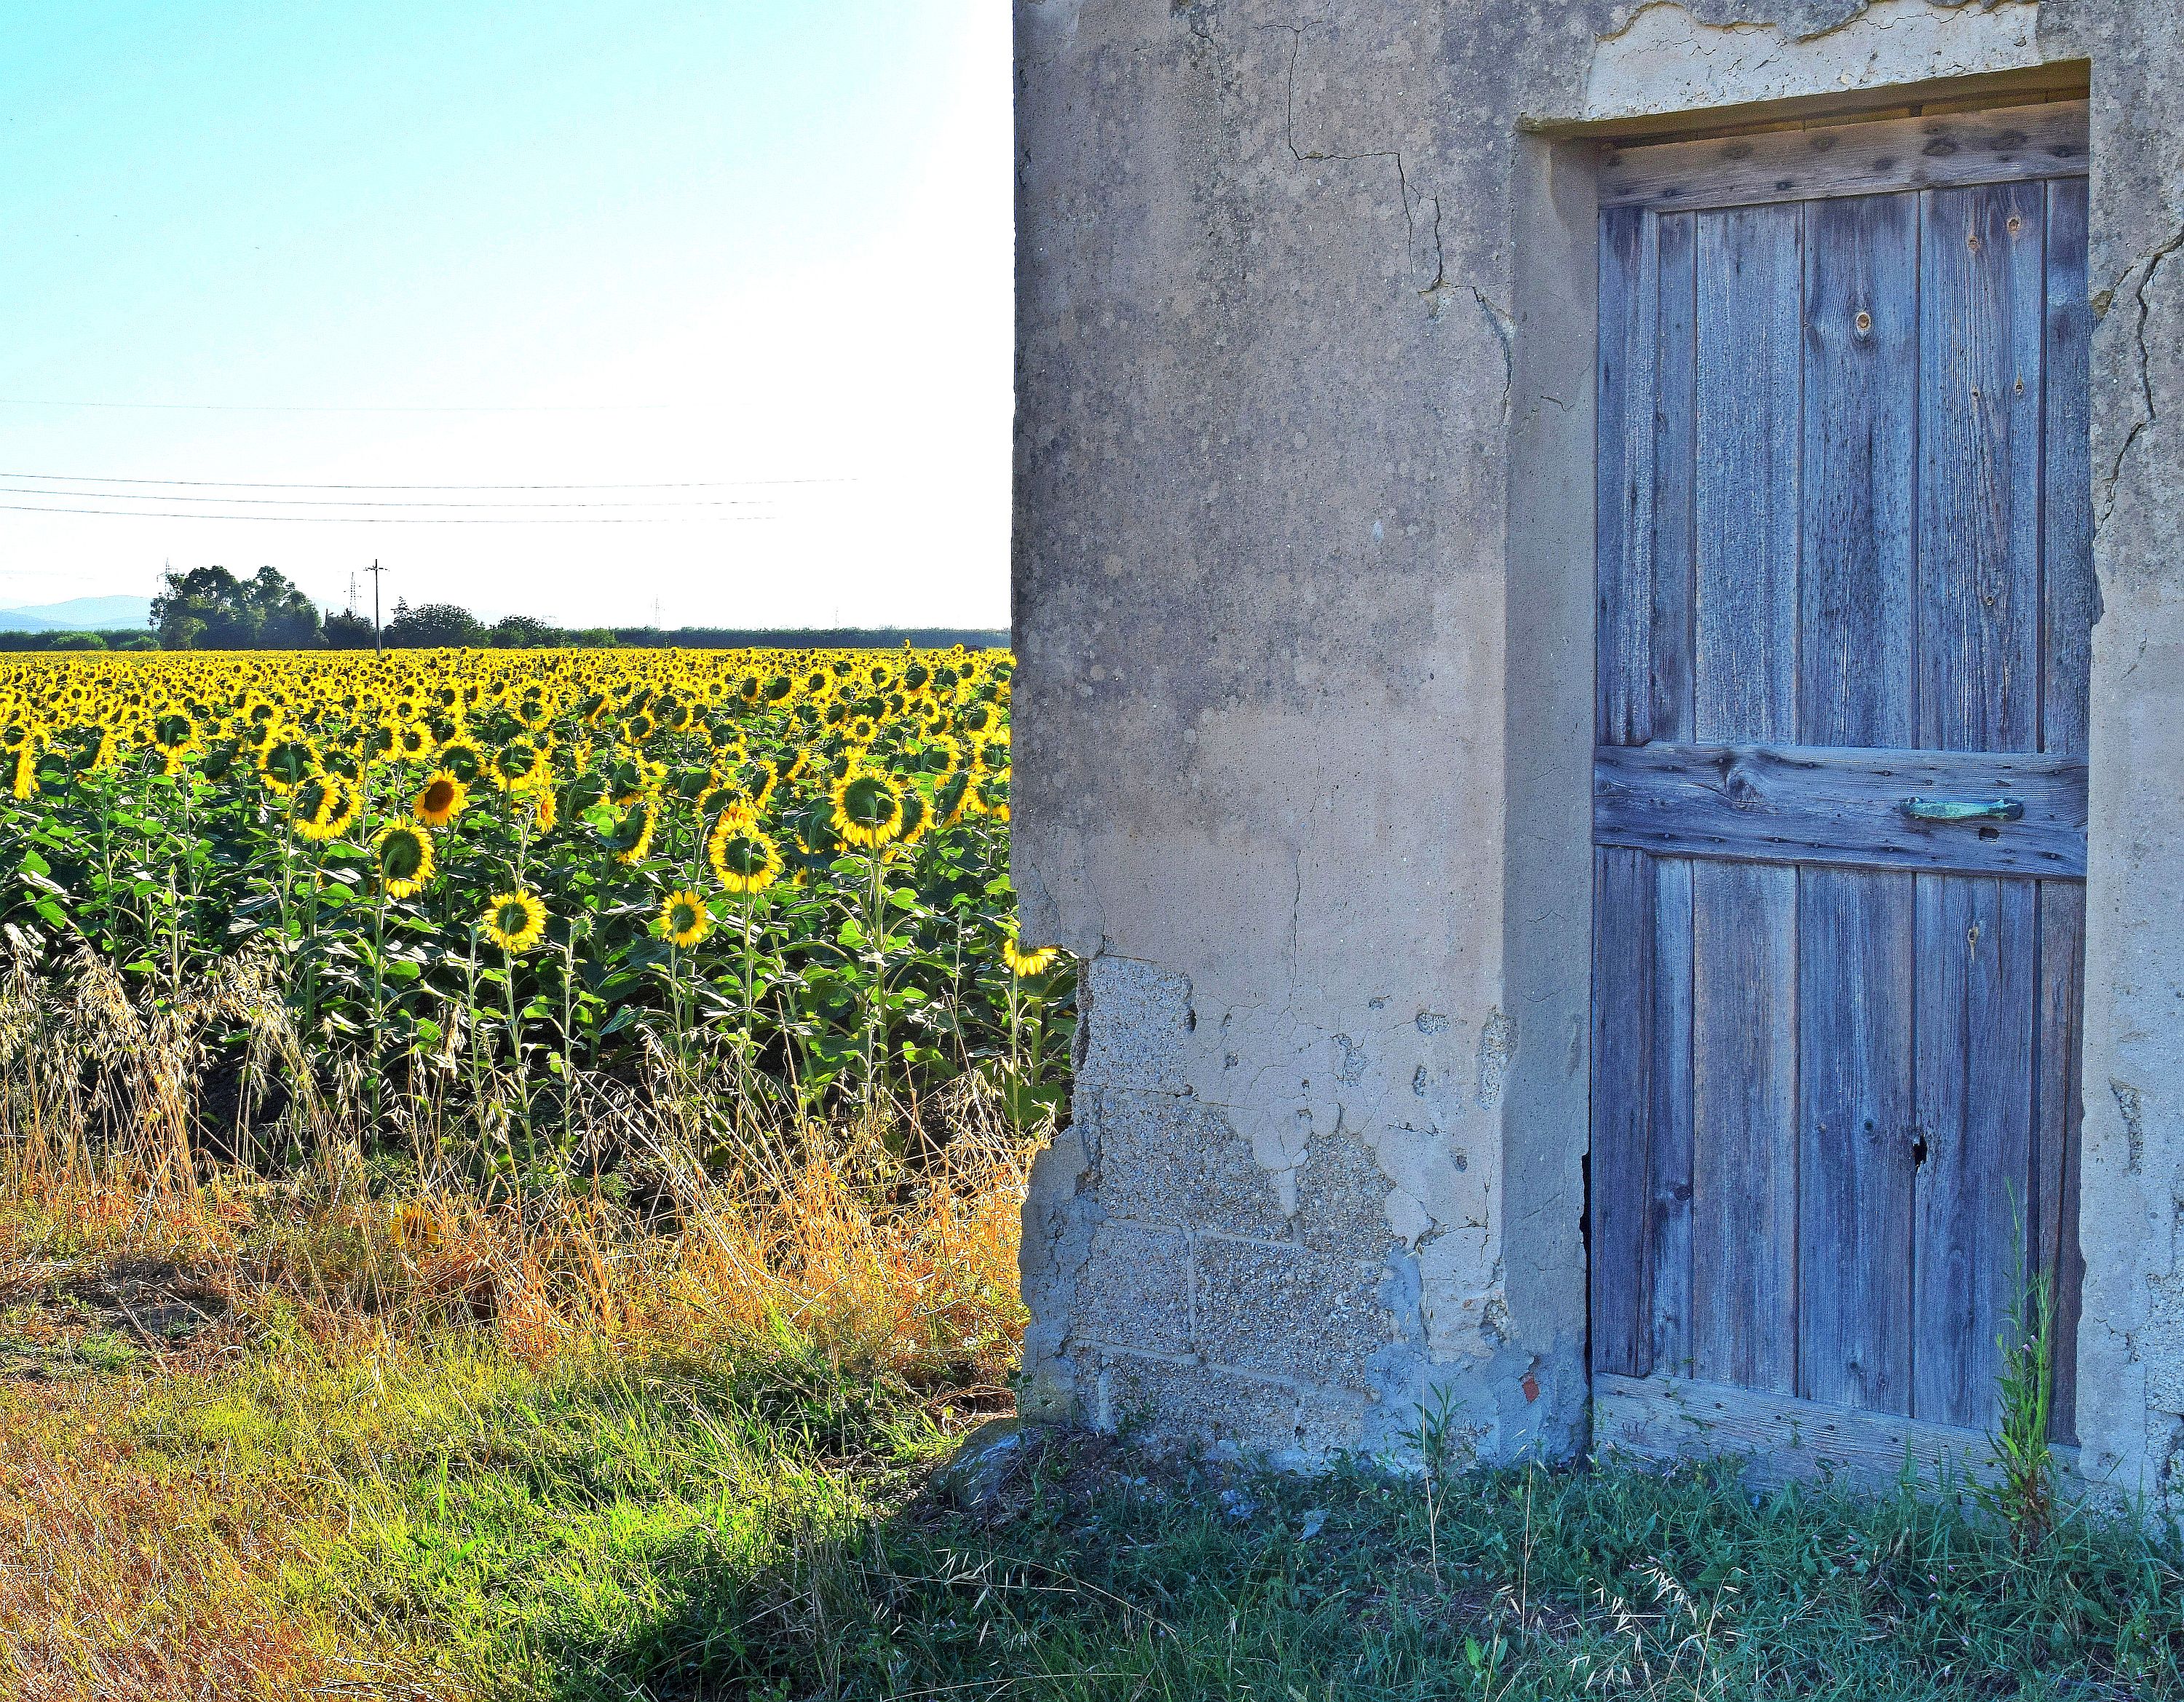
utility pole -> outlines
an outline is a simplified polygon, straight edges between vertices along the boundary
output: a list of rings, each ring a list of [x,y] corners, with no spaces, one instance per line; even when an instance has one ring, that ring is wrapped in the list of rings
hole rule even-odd
[[[375,653],[376,657],[383,660],[383,637],[381,626],[381,577],[384,570],[376,558],[368,570],[374,577],[374,612]]]

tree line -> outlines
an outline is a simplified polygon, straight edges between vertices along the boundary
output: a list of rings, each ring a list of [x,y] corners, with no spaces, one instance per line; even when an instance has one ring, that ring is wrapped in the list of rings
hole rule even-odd
[[[374,648],[372,620],[353,610],[326,613],[278,570],[267,565],[246,579],[221,565],[167,571],[162,592],[151,603],[152,633],[56,633],[0,635],[0,649],[90,649],[157,647],[162,649],[357,649]],[[376,640],[390,648],[850,648],[913,646],[919,648],[1003,648],[1009,636],[997,628],[914,627],[797,629],[630,626],[566,628],[527,615],[510,615],[488,624],[458,604],[434,602],[413,606],[398,598]]]

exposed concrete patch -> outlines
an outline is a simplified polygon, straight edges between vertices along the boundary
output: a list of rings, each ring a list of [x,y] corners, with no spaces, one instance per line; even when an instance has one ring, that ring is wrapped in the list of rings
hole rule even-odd
[[[1078,1093],[1078,1119],[1098,1126],[1103,1157],[1101,1205],[1109,1214],[1145,1221],[1268,1238],[1285,1238],[1290,1229],[1272,1176],[1258,1164],[1220,1109],[1183,1096],[1095,1089]]]
[[[1102,954],[1086,965],[1080,989],[1085,1050],[1078,1071],[1078,1082],[1090,1088],[1112,1087],[1175,1093],[1192,1091],[1183,1062],[1188,1037],[1195,1026],[1190,980],[1149,964]]]
[[[1190,1248],[1182,1232],[1146,1227],[1110,1219],[1095,1229],[1087,1260],[1077,1279],[1070,1331],[1077,1339],[1180,1356],[1191,1353]]]
[[[2038,0],[1930,3],[1930,0],[1878,0],[1834,28],[1808,35],[1774,22],[1707,23],[1677,0],[1648,0],[1596,44],[1586,82],[1583,116],[1607,120],[1852,92],[1942,77],[1991,74],[2040,64]]]
[[[1356,1385],[1363,1377],[1368,1360],[1390,1338],[1390,1323],[1376,1297],[1383,1267],[1378,1260],[1353,1258],[1301,1247],[1207,1238],[1196,1244],[1198,1345],[1207,1361],[1287,1378],[1338,1385]]]
[[[2112,1079],[2109,1085],[2118,1107],[2127,1143],[2127,1170],[2137,1174],[2142,1166],[2145,1142],[2143,1097],[2137,1088]]]
[[[1490,1011],[1482,1027],[1479,1046],[1474,1098],[1482,1110],[1494,1110],[1501,1103],[1506,1071],[1516,1046],[1515,1024],[1497,1007]]]

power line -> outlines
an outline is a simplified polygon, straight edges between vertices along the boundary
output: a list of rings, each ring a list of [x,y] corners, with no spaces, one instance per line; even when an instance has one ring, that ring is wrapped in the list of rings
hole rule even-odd
[[[67,496],[86,500],[138,503],[156,500],[177,500],[196,503],[287,507],[292,506],[337,508],[511,509],[544,509],[608,508],[710,508],[752,506],[766,498],[643,500],[630,502],[496,502],[388,501],[361,498],[255,498],[242,496],[197,497],[164,492],[134,493],[47,490],[41,487],[0,485],[0,493]]]
[[[610,483],[451,484],[361,483],[152,479],[117,476],[81,476],[0,470],[0,479],[25,479],[60,483],[124,484],[198,488],[397,491],[561,491],[731,488],[858,482],[851,476],[727,481]]]
[[[320,414],[480,414],[663,411],[703,409],[723,404],[694,403],[668,403],[578,404],[387,405],[208,404],[63,400],[38,398],[0,398],[0,406],[64,409],[115,409],[134,411],[257,412]]]
[[[0,503],[0,510],[120,518],[169,518],[245,523],[476,525],[549,526],[727,523],[777,518],[771,513],[724,514],[682,514],[544,519],[441,515],[374,515],[340,514],[313,515],[211,514],[201,512],[82,508]]]

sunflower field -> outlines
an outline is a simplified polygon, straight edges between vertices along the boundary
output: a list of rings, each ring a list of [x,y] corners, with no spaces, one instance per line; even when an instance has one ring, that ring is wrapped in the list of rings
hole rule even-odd
[[[705,1106],[717,1138],[821,1115],[909,1110],[967,1077],[1028,1127],[1059,1107],[1073,995],[1069,959],[1017,942],[1008,881],[1010,657],[952,652],[571,650],[36,655],[0,662],[0,927],[15,986],[93,972],[135,1009],[193,1011],[195,1065],[212,1084],[200,1133],[215,1145],[304,1100],[341,1094],[367,1131],[456,1126],[482,1132],[499,1165],[580,1161],[574,1106],[587,1086],[679,1093]],[[266,1048],[269,1005],[286,1043]]]

